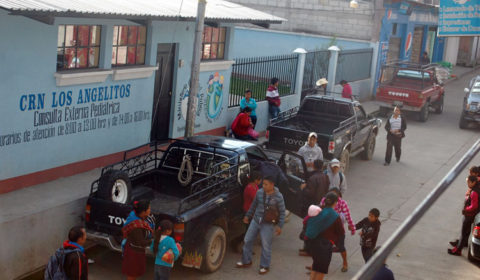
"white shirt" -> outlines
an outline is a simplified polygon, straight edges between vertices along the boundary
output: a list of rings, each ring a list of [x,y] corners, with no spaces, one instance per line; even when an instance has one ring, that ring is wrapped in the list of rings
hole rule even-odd
[[[314,147],[312,147],[307,143],[299,149],[298,154],[303,157],[306,163],[312,163],[316,160],[323,160],[323,153],[321,149],[316,143]],[[312,171],[315,169],[312,167],[308,167],[308,171]]]
[[[399,116],[396,118],[394,118],[393,116],[390,118],[390,122],[391,130],[401,130],[401,125],[402,121],[401,116]]]

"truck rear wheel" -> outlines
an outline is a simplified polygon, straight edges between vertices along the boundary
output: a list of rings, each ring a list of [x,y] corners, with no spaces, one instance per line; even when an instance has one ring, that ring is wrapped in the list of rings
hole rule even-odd
[[[346,149],[341,153],[340,160],[340,161],[343,167],[343,171],[344,173],[348,171],[349,167],[350,157],[350,151],[347,149]]]
[[[225,231],[221,227],[217,226],[212,226],[207,232],[205,238],[202,250],[203,257],[201,267],[201,271],[208,273],[214,272],[219,269],[223,262],[224,256],[225,256],[227,243]]]
[[[364,146],[364,150],[362,153],[362,159],[367,160],[371,160],[373,157],[374,152],[376,143],[376,135],[372,132]]]
[[[420,122],[426,122],[428,120],[429,114],[429,107],[430,105],[428,101],[422,108],[420,112],[419,113],[419,118],[418,118]]]
[[[97,193],[98,197],[106,200],[123,204],[126,204],[130,202],[131,194],[132,190],[131,186],[131,182],[127,173],[119,170],[110,170],[105,173],[101,176],[99,181]]]
[[[443,112],[444,104],[444,96],[443,94],[437,102],[436,101],[435,108],[435,113],[437,114],[441,114]]]

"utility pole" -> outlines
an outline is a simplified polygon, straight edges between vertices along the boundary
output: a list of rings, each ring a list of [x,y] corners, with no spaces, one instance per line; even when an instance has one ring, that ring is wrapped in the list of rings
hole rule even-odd
[[[191,70],[190,85],[190,90],[188,100],[188,106],[186,123],[185,134],[185,138],[195,135],[194,134],[196,113],[197,109],[198,100],[197,96],[199,89],[199,74],[202,49],[202,41],[204,26],[205,13],[207,1],[205,0],[198,0],[197,14],[195,32],[194,42],[193,49],[193,57]]]

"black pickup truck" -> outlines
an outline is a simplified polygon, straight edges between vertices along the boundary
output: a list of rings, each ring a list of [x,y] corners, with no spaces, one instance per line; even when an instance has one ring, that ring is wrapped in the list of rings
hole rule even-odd
[[[123,161],[103,168],[100,178],[92,183],[91,192],[87,201],[85,218],[88,238],[113,250],[121,251],[121,229],[128,215],[133,210],[132,201],[146,199],[151,200],[151,210],[157,223],[164,219],[170,219],[174,224],[173,238],[182,245],[183,251],[181,259],[182,265],[199,269],[205,272],[215,272],[222,264],[227,245],[243,234],[245,227],[241,221],[244,214],[242,209],[244,180],[252,168],[261,171],[278,169],[276,184],[284,196],[287,208],[295,214],[299,215],[300,184],[304,182],[306,173],[305,161],[295,153],[286,152],[277,163],[271,161],[260,147],[251,143],[217,136],[196,136],[182,140],[176,140],[163,151],[156,145],[150,145],[147,151],[139,155],[128,158],[126,151]]]
[[[272,120],[267,130],[267,134],[268,140],[265,144],[268,149],[282,151],[297,151],[306,141],[310,132],[316,132],[318,136],[318,145],[322,149],[325,159],[338,158],[342,163],[344,171],[348,170],[350,157],[362,153],[362,158],[366,160],[372,159],[375,147],[376,137],[379,128],[381,124],[381,120],[366,114],[361,104],[357,101],[341,98],[336,98],[329,96],[313,95],[305,98],[300,106],[284,112],[280,113],[278,118]]]

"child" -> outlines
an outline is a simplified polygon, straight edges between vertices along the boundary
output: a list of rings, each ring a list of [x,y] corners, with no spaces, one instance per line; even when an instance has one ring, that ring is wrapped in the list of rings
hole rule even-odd
[[[181,248],[180,244],[176,243],[172,237],[170,237],[173,231],[173,223],[168,220],[164,220],[160,222],[160,226],[155,233],[155,238],[151,246],[152,251],[154,252],[155,260],[155,265],[154,280],[168,280],[170,276],[171,269],[173,268],[174,263],[178,258],[181,253]]]
[[[321,212],[322,210],[319,206],[315,205],[310,205],[308,209],[308,213],[306,217],[305,218],[304,217],[302,230],[299,236],[299,237],[303,242],[304,240],[304,244],[303,248],[299,250],[299,255],[302,256],[311,256],[311,254],[307,252],[307,248],[306,243],[307,239],[308,239],[305,234],[308,221],[310,218],[318,216]],[[307,271],[308,270],[312,270],[312,266],[306,266]]]
[[[479,212],[479,200],[480,188],[478,184],[478,179],[476,175],[472,175],[467,178],[468,189],[465,196],[465,201],[462,213],[464,215],[460,239],[455,242],[451,242],[451,245],[455,247],[452,249],[448,249],[448,254],[454,255],[461,256],[461,252],[464,246],[468,245],[468,238],[470,234],[471,230],[471,225],[473,222],[477,213]]]
[[[340,216],[343,224],[348,223],[348,228],[353,236],[355,233],[355,226],[351,218],[350,211],[348,205],[346,201],[342,199],[340,189],[338,188],[334,188],[330,190],[337,194],[338,198],[338,202],[334,209]],[[343,261],[343,266],[341,270],[343,272],[347,272],[348,270],[347,254],[346,249],[344,244],[345,242],[345,235],[343,235],[338,241],[336,248],[341,254]],[[325,198],[323,198],[320,204],[323,208],[324,204]]]
[[[377,208],[374,208],[369,211],[369,215],[361,221],[355,225],[356,230],[362,229],[359,233],[361,238],[360,243],[362,250],[362,254],[366,264],[367,260],[368,261],[373,254],[373,251],[376,245],[377,240],[381,224],[379,220],[380,213]]]
[[[247,213],[250,208],[251,204],[255,198],[257,192],[259,188],[259,185],[261,181],[261,175],[258,171],[253,171],[249,178],[249,182],[245,188],[244,191],[243,195],[244,201],[243,206],[244,214]]]
[[[266,100],[268,101],[269,107],[269,111],[271,118],[277,118],[278,115],[280,111],[280,107],[281,101],[278,89],[279,83],[279,79],[275,77],[271,79],[271,82],[267,90],[266,95]]]

